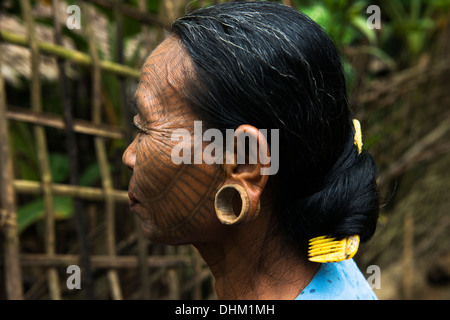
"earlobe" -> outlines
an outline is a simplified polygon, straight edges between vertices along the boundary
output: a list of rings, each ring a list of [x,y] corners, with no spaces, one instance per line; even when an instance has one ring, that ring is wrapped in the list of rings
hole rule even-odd
[[[268,176],[263,174],[261,169],[269,166],[267,159],[270,155],[267,141],[263,134],[255,127],[248,125],[242,125],[235,131],[235,139],[234,154],[225,156],[228,160],[223,164],[227,178],[224,186],[220,189],[216,195],[215,203],[216,213],[220,221],[225,224],[237,224],[250,221],[254,219],[258,216],[260,209],[260,201],[262,193],[268,181]],[[240,212],[234,212],[232,205],[232,200],[238,193],[242,202]],[[248,139],[248,145],[245,144]],[[231,159],[235,161],[228,161]]]
[[[215,197],[215,208],[216,214],[221,223],[229,225],[238,225],[245,221],[247,222],[256,218],[260,211],[260,202],[258,201],[256,208],[252,208],[250,198],[246,190],[238,184],[226,184],[217,193]],[[238,193],[241,202],[239,211],[236,215],[233,203],[234,199]]]

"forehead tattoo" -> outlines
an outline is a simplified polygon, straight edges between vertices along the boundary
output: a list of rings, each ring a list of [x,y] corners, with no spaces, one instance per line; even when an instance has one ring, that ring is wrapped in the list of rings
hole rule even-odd
[[[192,63],[186,51],[176,38],[170,37],[159,46],[155,50],[147,59],[143,67],[135,97],[139,113],[146,118],[149,113],[155,112],[164,117],[169,108],[172,115],[177,112],[176,108],[180,108],[179,105],[174,104],[174,100],[180,100],[180,92],[183,85],[183,80],[186,73],[192,70]]]

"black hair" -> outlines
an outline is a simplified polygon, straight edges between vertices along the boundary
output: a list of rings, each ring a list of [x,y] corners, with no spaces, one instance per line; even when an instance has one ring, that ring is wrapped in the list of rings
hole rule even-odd
[[[348,104],[346,84],[338,51],[323,29],[308,17],[295,9],[279,4],[267,2],[229,2],[193,11],[176,20],[172,26],[172,33],[178,36],[193,61],[194,73],[187,75],[186,94],[191,107],[208,126],[222,130],[236,128],[242,124],[250,124],[260,129],[279,129],[279,172],[269,178],[279,229],[284,235],[304,250],[309,239],[316,236],[328,235],[340,238],[350,235],[358,234],[363,242],[369,240],[375,232],[379,209],[379,195],[376,184],[377,167],[371,155],[364,150],[359,156],[354,141],[353,115]]]

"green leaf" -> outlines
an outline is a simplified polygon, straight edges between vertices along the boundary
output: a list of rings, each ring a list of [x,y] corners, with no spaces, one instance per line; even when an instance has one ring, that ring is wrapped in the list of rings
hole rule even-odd
[[[330,12],[322,5],[315,5],[308,7],[300,8],[300,11],[309,17],[327,31],[329,31]]]
[[[28,124],[16,121],[13,121],[10,128],[11,150],[15,160],[15,165],[19,172],[19,176],[21,179],[32,180],[39,180],[39,170],[34,141],[32,130]]]
[[[367,27],[367,20],[364,18],[360,16],[354,16],[351,20],[351,24],[359,31],[369,40],[370,44],[375,45],[377,41],[375,30],[376,29],[371,29]]]
[[[18,220],[18,229],[19,233],[24,231],[28,227],[38,221],[44,218],[45,214],[44,203],[43,197],[34,201],[19,208],[17,212]],[[55,216],[55,220],[61,220],[70,218],[73,214],[73,200],[69,197],[54,197],[53,201]]]
[[[100,172],[99,165],[96,163],[92,163],[94,164],[89,165],[83,172],[80,177],[79,184],[82,186],[93,186],[96,182],[100,180]]]
[[[57,183],[62,182],[68,178],[69,172],[69,163],[67,155],[60,153],[50,153],[49,156],[50,167],[51,167],[52,180]]]

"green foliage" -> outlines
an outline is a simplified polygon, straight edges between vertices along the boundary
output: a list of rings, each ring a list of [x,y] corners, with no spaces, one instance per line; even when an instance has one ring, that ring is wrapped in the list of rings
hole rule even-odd
[[[19,233],[23,232],[26,228],[45,217],[44,200],[41,198],[38,199],[20,207],[17,212],[18,216],[17,223],[18,221],[18,229]],[[67,219],[73,216],[73,202],[72,198],[68,197],[60,197],[56,196],[53,200],[54,211],[56,220]]]
[[[26,230],[26,228],[38,221],[44,219],[45,215],[45,207],[43,197],[40,197],[35,200],[21,206],[18,210],[18,228],[19,232]],[[56,183],[61,183],[67,180],[69,173],[69,163],[67,155],[59,153],[51,153],[49,157],[53,181]],[[53,205],[56,220],[62,220],[72,218],[74,211],[73,198],[67,197],[55,196],[53,199]],[[100,171],[97,163],[91,163],[83,172],[80,177],[80,186],[91,186],[96,184],[100,178]]]
[[[69,172],[69,163],[67,155],[60,153],[52,153],[49,155],[49,159],[50,165],[52,178],[54,182],[59,183],[57,182],[62,182],[68,178]]]
[[[402,57],[401,53],[397,52],[392,54],[397,54],[404,59],[405,64],[412,65],[416,63],[421,54],[429,49],[432,43],[434,33],[438,30],[440,22],[444,19],[448,19],[448,15],[450,11],[450,0],[432,0],[428,1],[418,0],[399,1],[383,0],[381,4],[382,11],[386,16],[385,18],[386,22],[383,26],[383,36],[381,45],[390,49],[395,48],[398,52],[398,47],[392,44],[396,42],[401,43],[408,54],[408,57]]]
[[[326,32],[330,35],[339,47],[356,43],[366,39],[371,45],[375,45],[377,41],[375,30],[367,28],[366,23],[368,17],[366,13],[366,9],[371,3],[365,0],[356,1],[348,0],[342,0],[336,1],[332,0],[314,1],[307,1],[297,0],[296,3],[298,10],[304,13],[324,28]]]
[[[366,51],[389,61],[389,57],[381,50],[377,46],[378,41],[375,29],[368,28],[366,22],[368,17],[366,10],[371,3],[365,0],[354,1],[352,0],[342,0],[336,1],[332,0],[314,1],[309,1],[297,0],[295,3],[297,9],[307,15],[322,27],[333,40],[338,48],[342,48],[346,46],[359,45],[363,44]],[[348,85],[350,88],[353,81],[355,73],[353,67],[343,56],[343,62],[344,70]]]
[[[100,169],[98,163],[93,163],[87,167],[83,172],[80,177],[79,182],[80,186],[92,186],[96,184],[100,179]]]
[[[43,197],[39,197],[39,198],[18,208],[18,231],[21,232],[37,221],[43,219],[45,215],[44,201]],[[61,182],[67,179],[69,172],[69,163],[66,155],[58,153],[53,153],[49,155],[49,159],[52,177],[54,182]],[[73,213],[73,200],[69,197],[54,197],[53,202],[55,217],[57,220],[71,217]]]
[[[15,121],[10,124],[10,141],[11,151],[15,159],[14,163],[16,174],[20,179],[32,180],[35,181],[39,180],[39,172],[37,160],[36,147],[34,143],[33,134],[31,128],[28,124],[21,122]]]

